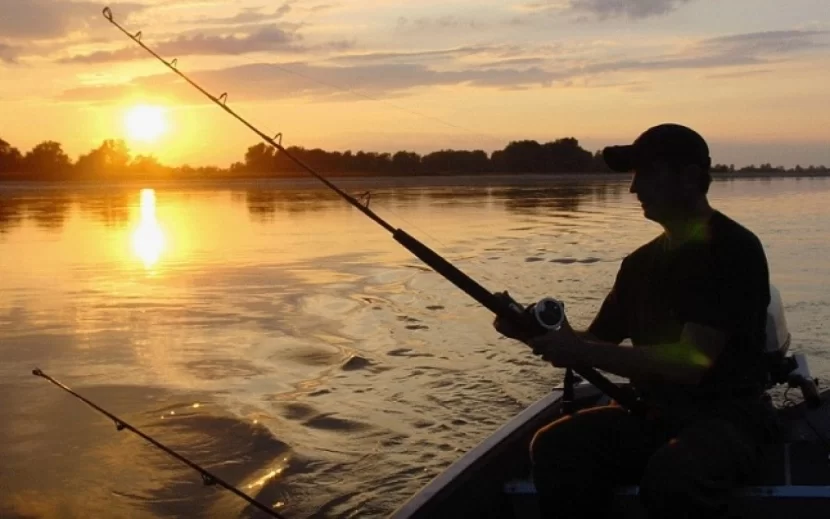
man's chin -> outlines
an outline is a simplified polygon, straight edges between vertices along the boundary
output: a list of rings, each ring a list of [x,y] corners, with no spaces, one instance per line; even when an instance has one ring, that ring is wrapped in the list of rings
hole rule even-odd
[[[659,222],[661,219],[661,211],[656,207],[652,205],[640,204],[643,211],[644,217],[650,220]]]

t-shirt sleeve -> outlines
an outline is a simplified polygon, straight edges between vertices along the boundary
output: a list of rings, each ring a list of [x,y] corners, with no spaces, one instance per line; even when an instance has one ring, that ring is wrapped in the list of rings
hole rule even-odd
[[[755,336],[765,331],[766,313],[770,301],[769,274],[767,261],[761,242],[756,238],[743,240],[725,245],[718,254],[714,262],[713,282],[710,290],[701,292],[689,309],[686,321],[707,325],[731,334],[747,336]]]
[[[624,269],[622,266],[617,274],[614,285],[605,298],[596,316],[587,331],[599,339],[605,341],[617,344],[629,337],[625,307],[623,299],[625,291],[624,284]]]

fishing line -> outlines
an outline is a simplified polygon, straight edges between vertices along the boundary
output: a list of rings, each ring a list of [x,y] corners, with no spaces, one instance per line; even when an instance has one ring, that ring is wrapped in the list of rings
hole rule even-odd
[[[126,429],[141,437],[163,451],[201,474],[203,482],[206,486],[218,485],[230,491],[246,501],[251,505],[277,519],[287,519],[283,515],[252,498],[227,482],[147,435],[122,419],[102,408],[57,380],[46,374],[41,369],[33,369],[32,374],[43,378],[79,399],[95,410],[113,420],[118,431]]]

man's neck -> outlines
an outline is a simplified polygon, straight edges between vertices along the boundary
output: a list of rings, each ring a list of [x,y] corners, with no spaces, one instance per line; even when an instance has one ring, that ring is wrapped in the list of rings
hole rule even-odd
[[[697,241],[705,238],[705,230],[709,220],[715,211],[705,199],[700,202],[687,214],[675,221],[669,222],[663,224],[664,232],[670,247],[673,248],[684,244],[690,241]]]

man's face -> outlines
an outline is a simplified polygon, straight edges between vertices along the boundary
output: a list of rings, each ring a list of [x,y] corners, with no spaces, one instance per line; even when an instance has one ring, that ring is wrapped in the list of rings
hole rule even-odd
[[[686,215],[700,195],[695,179],[694,168],[687,167],[683,168],[673,167],[662,161],[651,161],[636,167],[630,188],[630,192],[636,194],[641,204],[646,218],[661,223],[665,223],[680,219]]]

